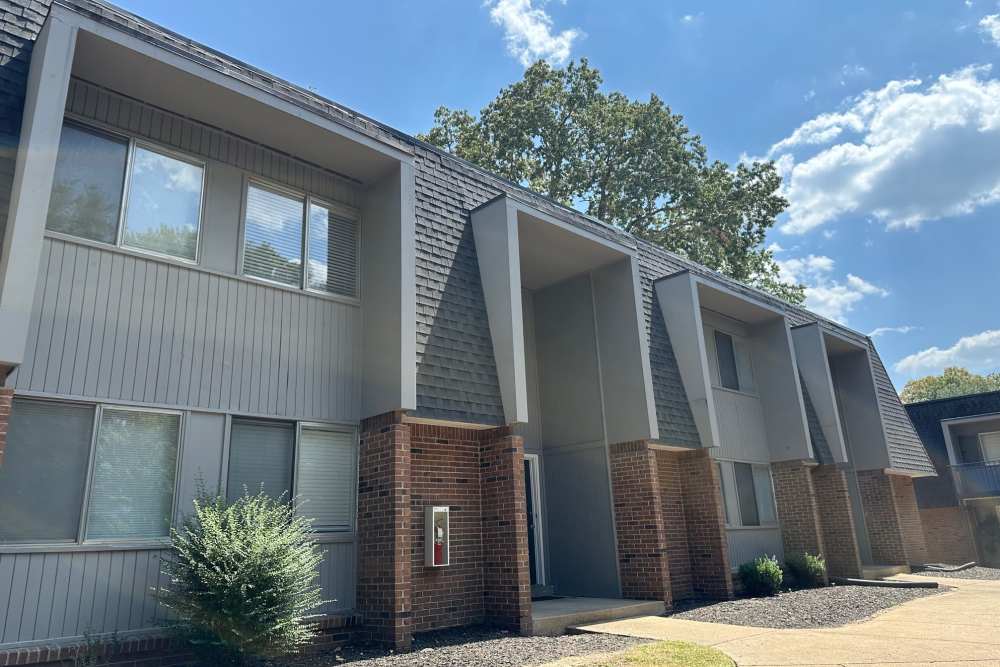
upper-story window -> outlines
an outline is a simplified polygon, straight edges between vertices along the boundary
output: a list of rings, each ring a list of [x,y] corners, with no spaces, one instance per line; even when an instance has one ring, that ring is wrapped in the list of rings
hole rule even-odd
[[[294,287],[351,297],[357,297],[357,273],[358,227],[356,217],[343,207],[321,201],[311,196],[252,181],[247,186],[243,242],[243,273],[249,276]]]
[[[1000,461],[1000,432],[985,432],[978,435],[983,460],[989,462]]]
[[[203,163],[142,142],[67,122],[62,130],[46,227],[50,230],[94,241],[112,244],[193,262],[197,260],[205,171]]]
[[[728,389],[750,393],[755,393],[754,377],[748,343],[745,339],[722,331],[713,329],[710,336],[711,347],[714,348],[713,381],[716,385]]]

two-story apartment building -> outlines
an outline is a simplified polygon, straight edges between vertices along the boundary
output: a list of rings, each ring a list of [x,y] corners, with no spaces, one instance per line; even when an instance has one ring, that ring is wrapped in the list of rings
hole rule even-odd
[[[859,575],[870,565],[902,566],[926,560],[912,480],[934,472],[870,339],[555,203],[312,93],[102,2],[7,0],[2,20],[3,78],[3,244],[0,259],[0,451],[0,648],[39,663],[52,657],[37,647],[68,645],[86,634],[154,635],[163,617],[154,595],[170,528],[187,512],[200,485],[233,498],[247,488],[300,498],[326,554],[319,572],[331,626],[350,618],[370,637],[406,648],[414,632],[483,621],[531,632],[533,594],[660,601],[733,595],[733,568],[759,554],[823,553],[834,575]]]

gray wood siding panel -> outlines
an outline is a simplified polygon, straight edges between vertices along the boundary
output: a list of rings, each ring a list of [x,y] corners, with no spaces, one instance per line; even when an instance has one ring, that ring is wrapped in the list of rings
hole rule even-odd
[[[45,238],[43,256],[49,267],[37,290],[31,328],[35,334],[25,362],[8,380],[16,390],[79,398],[146,403],[313,420],[353,422],[360,420],[360,380],[356,364],[361,355],[360,310],[354,305],[225,276],[55,238]]]

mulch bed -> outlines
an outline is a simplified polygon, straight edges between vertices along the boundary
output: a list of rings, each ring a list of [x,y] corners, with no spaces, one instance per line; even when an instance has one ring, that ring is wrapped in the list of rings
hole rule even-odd
[[[277,667],[323,667],[349,664],[353,667],[452,667],[458,665],[488,665],[492,667],[514,667],[543,664],[563,657],[621,651],[648,642],[640,639],[600,634],[567,635],[556,637],[525,637],[484,627],[472,626],[419,634],[414,637],[413,652],[394,654],[374,647],[348,646],[337,651],[312,654],[291,661],[271,663]]]
[[[939,593],[943,589],[903,589],[848,585],[784,592],[770,598],[746,598],[720,602],[677,603],[671,617],[688,620],[768,628],[812,628],[835,627],[863,620],[879,612],[911,600]]]
[[[996,568],[981,566],[975,566],[968,569],[956,572],[943,572],[931,570],[914,571],[914,574],[936,577],[962,579],[996,580],[1000,580],[1000,568]],[[945,567],[955,567],[952,565],[945,565]]]

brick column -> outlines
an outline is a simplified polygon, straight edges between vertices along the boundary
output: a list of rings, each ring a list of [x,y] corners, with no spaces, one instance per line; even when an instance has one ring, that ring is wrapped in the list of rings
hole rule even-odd
[[[654,454],[645,440],[609,445],[610,467],[616,528],[619,569],[623,597],[630,599],[643,599],[662,600],[669,606],[672,601],[659,485]]]
[[[8,426],[12,408],[12,402],[14,394],[14,388],[0,387],[0,465],[2,465],[6,446],[6,439],[8,430]]]
[[[803,460],[772,462],[771,468],[777,511],[781,527],[784,553],[786,557],[807,553],[815,555],[825,554],[817,496],[811,471],[815,463]]]
[[[480,484],[482,517],[484,616],[487,622],[528,635],[532,630],[531,599],[526,508],[524,481],[523,438],[513,435],[508,426],[484,432],[480,452]]]
[[[964,563],[977,560],[977,556],[970,525],[967,508],[960,506],[948,506],[950,507],[928,508],[919,510],[927,552],[927,562],[940,563]]]
[[[907,565],[908,560],[904,544],[904,539],[897,513],[893,485],[889,475],[880,470],[863,470],[857,472],[858,482],[865,514],[865,519],[871,545],[874,563],[881,565]]]
[[[920,514],[915,495],[913,478],[905,475],[888,475],[892,489],[897,519],[902,536],[903,546],[907,564],[920,564],[928,562],[928,554]]]
[[[670,579],[670,593],[673,601],[691,598],[694,594],[687,531],[687,524],[683,496],[683,487],[681,477],[681,454],[675,451],[655,450],[655,459],[666,547],[667,569]]]
[[[402,423],[402,413],[394,412],[365,419],[361,425],[359,464],[357,538],[358,544],[357,608],[364,618],[365,635],[367,639],[388,645],[398,650],[409,649],[412,638],[410,532],[410,434],[408,426]]]
[[[860,550],[855,532],[853,512],[846,473],[842,467],[832,464],[823,464],[812,468],[811,475],[816,496],[828,575],[836,577],[860,577],[862,573]]]
[[[733,597],[733,584],[725,528],[724,511],[718,467],[706,449],[698,449],[680,454],[680,473],[686,522],[688,546],[691,564],[692,586],[694,594],[714,598],[727,599]]]

